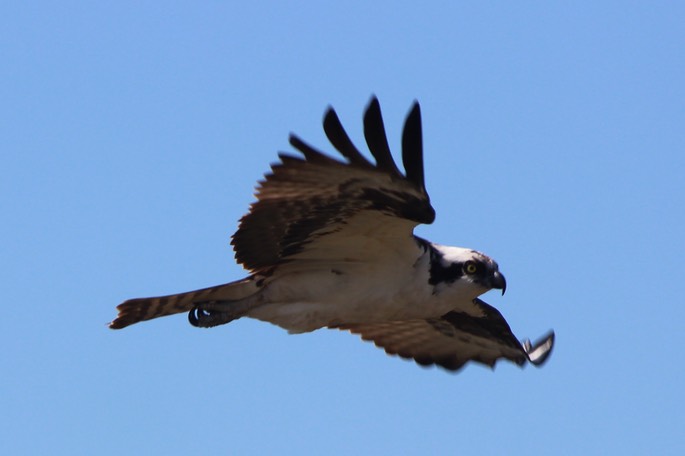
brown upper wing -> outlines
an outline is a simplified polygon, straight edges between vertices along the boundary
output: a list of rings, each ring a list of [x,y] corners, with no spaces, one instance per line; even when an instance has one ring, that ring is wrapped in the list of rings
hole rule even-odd
[[[356,242],[362,237],[379,239],[388,237],[412,243],[412,230],[418,223],[431,223],[435,216],[424,183],[420,109],[418,103],[414,104],[405,122],[402,141],[405,176],[397,168],[389,149],[378,100],[374,97],[367,108],[364,118],[364,132],[367,144],[376,163],[372,164],[353,145],[332,108],[328,110],[324,118],[324,129],[331,143],[347,161],[343,162],[328,157],[291,134],[290,142],[303,156],[299,157],[279,153],[280,162],[272,165],[271,171],[257,187],[257,201],[251,205],[249,212],[241,219],[239,227],[232,239],[237,261],[253,272],[265,270],[316,249],[318,243],[335,244],[335,251],[329,248],[317,250],[317,259],[329,261],[343,260],[337,257],[342,251],[347,256],[363,257],[362,243]]]
[[[520,343],[513,334],[508,324],[498,311],[478,298],[474,302],[483,312],[484,317],[476,317],[466,314],[452,311],[437,319],[395,321],[371,324],[353,324],[336,327],[361,335],[363,340],[372,341],[389,354],[415,360],[418,364],[426,366],[437,365],[452,371],[459,370],[467,361],[475,361],[492,367],[500,359],[506,359],[522,366],[528,361],[535,365],[541,365],[550,354],[554,343],[554,333],[550,332],[534,344],[526,340]]]

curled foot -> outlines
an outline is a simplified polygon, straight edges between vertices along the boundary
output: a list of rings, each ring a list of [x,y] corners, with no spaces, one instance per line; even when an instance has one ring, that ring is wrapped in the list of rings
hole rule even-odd
[[[226,304],[211,301],[213,302],[207,302],[197,303],[193,309],[188,314],[188,319],[191,325],[197,327],[208,328],[226,324],[241,316],[240,314],[233,311],[224,310]]]

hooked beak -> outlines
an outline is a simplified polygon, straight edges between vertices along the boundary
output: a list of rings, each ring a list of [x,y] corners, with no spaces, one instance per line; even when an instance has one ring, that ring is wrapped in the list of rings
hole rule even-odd
[[[503,296],[506,290],[506,280],[504,276],[498,271],[496,271],[493,275],[491,281],[491,287],[496,289],[500,289],[502,290],[502,294]]]

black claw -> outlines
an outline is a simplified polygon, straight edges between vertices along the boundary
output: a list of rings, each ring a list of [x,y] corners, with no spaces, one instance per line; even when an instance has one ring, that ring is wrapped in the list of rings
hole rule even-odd
[[[188,315],[188,319],[190,324],[195,327],[200,327],[200,325],[198,317],[197,318],[196,313],[200,310],[196,307],[193,308],[193,309],[189,311]]]
[[[200,308],[199,306],[195,306],[188,314],[188,319],[191,325],[197,327],[210,327],[211,316],[212,318],[211,312]]]
[[[236,318],[234,316],[227,312],[203,309],[201,305],[196,305],[188,314],[189,323],[193,326],[197,327],[208,328],[228,323]]]

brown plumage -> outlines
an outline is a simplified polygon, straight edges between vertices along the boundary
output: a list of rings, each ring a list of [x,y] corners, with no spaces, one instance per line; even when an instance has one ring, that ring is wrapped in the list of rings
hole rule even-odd
[[[291,134],[290,143],[301,155],[279,154],[279,160],[258,184],[255,200],[232,239],[236,260],[252,273],[248,278],[231,283],[178,294],[128,300],[118,306],[118,315],[109,327],[116,330],[141,321],[188,311],[191,325],[203,327],[215,326],[245,316],[274,323],[292,332],[306,332],[325,327],[347,330],[371,341],[390,354],[412,359],[422,365],[437,365],[455,371],[471,360],[492,367],[499,359],[541,365],[550,354],[555,339],[552,331],[534,344],[518,341],[500,312],[476,297],[493,288],[504,290],[507,285],[494,260],[472,249],[436,245],[412,235],[416,225],[432,223],[436,216],[425,187],[420,107],[414,103],[405,121],[402,137],[403,174],[391,156],[378,101],[373,97],[363,118],[364,136],[374,162],[369,161],[351,141],[331,107],[324,116],[323,126],[327,137],[344,161],[335,160]]]

